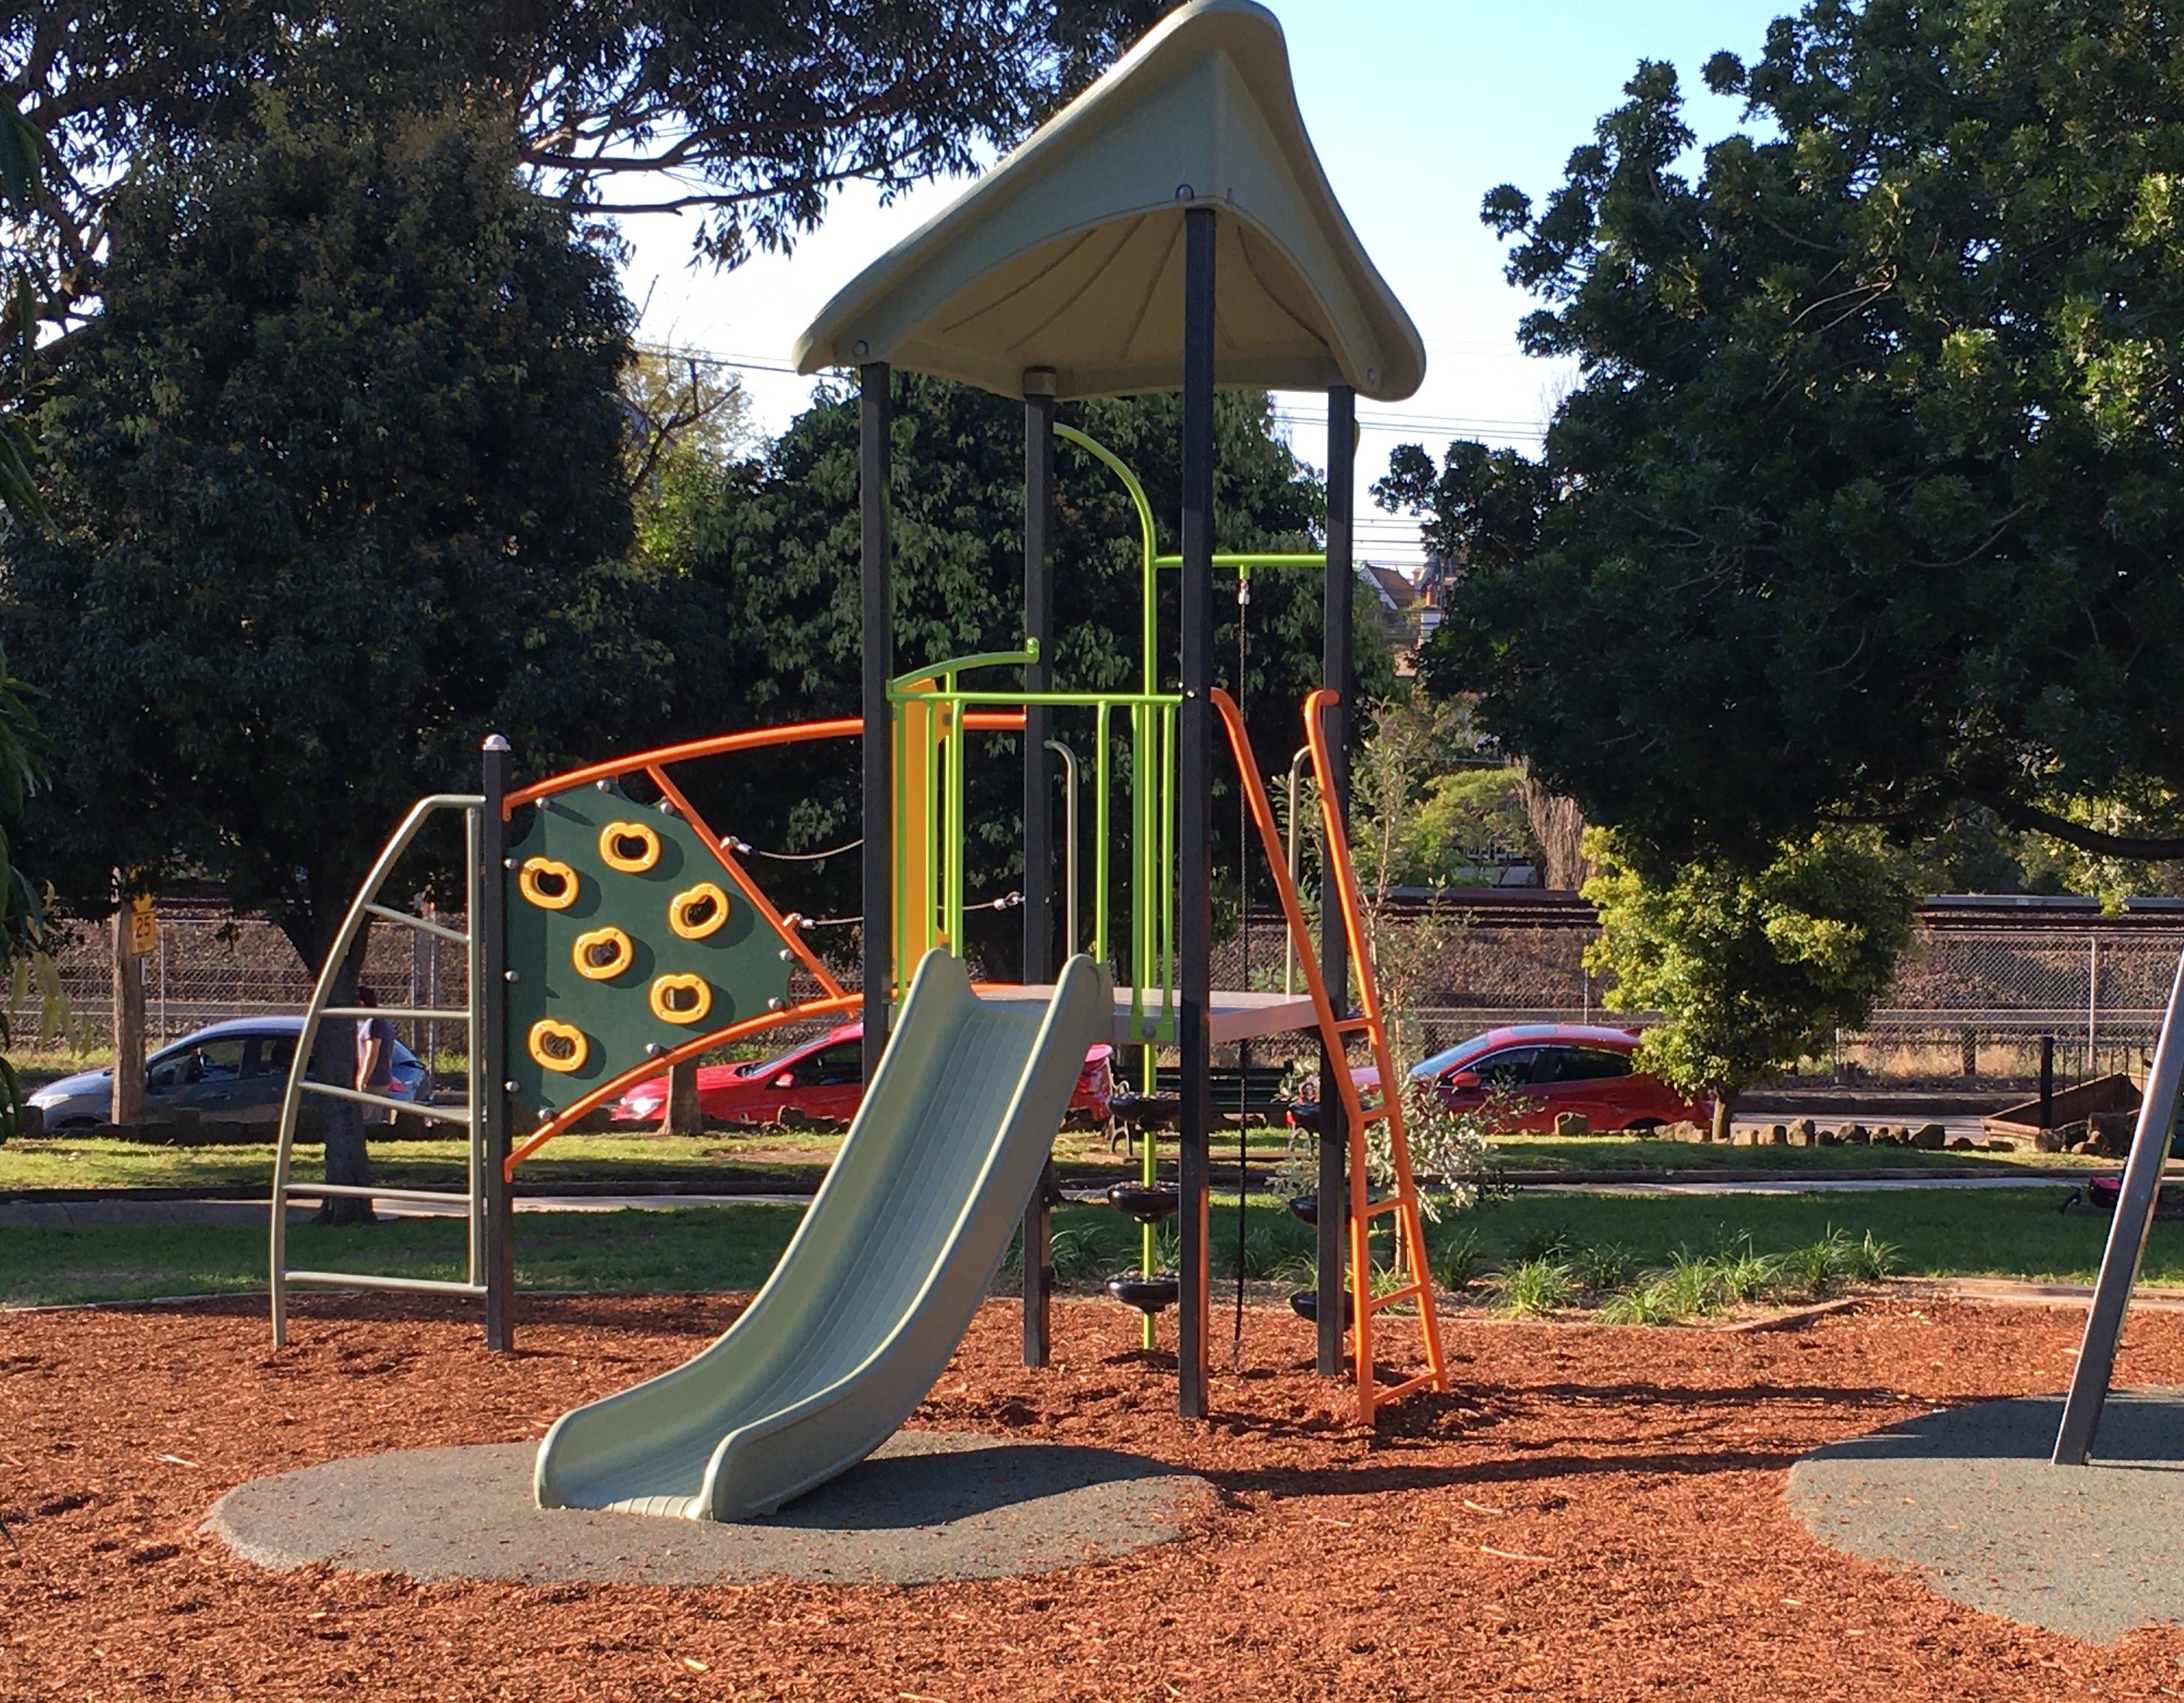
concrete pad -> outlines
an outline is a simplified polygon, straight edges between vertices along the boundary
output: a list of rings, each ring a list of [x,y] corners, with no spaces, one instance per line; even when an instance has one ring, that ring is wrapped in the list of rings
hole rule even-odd
[[[1942,1412],[1814,1452],[1791,1467],[1786,1494],[1794,1513],[1824,1543],[1914,1574],[1939,1594],[1977,1610],[2092,1642],[2111,1643],[2140,1625],[2184,1619],[2184,1389],[2113,1393],[2100,1424],[2096,1461],[2086,1468],[2054,1467],[2048,1461],[2062,1412],[2060,1396],[1997,1402]]]
[[[245,1558],[278,1572],[321,1561],[353,1571],[394,1571],[423,1580],[471,1579],[706,1585],[783,1577],[886,1585],[1024,1575],[1114,1557],[1178,1538],[1212,1505],[1211,1488],[1197,1476],[1116,1451],[931,1432],[901,1432],[859,1466],[767,1518],[735,1525],[533,1505],[532,1483],[535,1443],[411,1450],[346,1459],[242,1484],[220,1499],[205,1524]]]

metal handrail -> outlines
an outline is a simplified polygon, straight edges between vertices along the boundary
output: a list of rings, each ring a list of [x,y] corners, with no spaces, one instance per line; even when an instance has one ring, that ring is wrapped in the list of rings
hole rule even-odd
[[[332,944],[308,1004],[284,1091],[277,1135],[269,1226],[270,1314],[275,1344],[284,1344],[287,1337],[287,1290],[291,1281],[326,1281],[320,1274],[292,1275],[286,1265],[288,1196],[304,1191],[291,1181],[293,1142],[304,1092],[418,1113],[437,1121],[463,1123],[471,1131],[467,1187],[470,1287],[462,1293],[482,1293],[482,1127],[474,1113],[477,1097],[462,1110],[403,1103],[308,1079],[320,1025],[331,1010],[352,1011],[355,1007],[331,1008],[331,987],[368,921],[380,917],[460,941],[468,951],[471,1009],[465,1017],[471,1023],[480,993],[476,940],[469,933],[460,934],[378,903],[377,894],[429,818],[447,809],[463,812],[465,824],[466,918],[479,916],[479,836],[483,795],[448,793],[427,796],[413,805],[374,862]],[[444,1292],[448,1286],[421,1279],[375,1278],[365,1287]],[[476,1065],[477,1036],[471,1033],[468,1050]]]
[[[396,1114],[409,1113],[430,1121],[467,1125],[471,1121],[469,1108],[437,1106],[427,1103],[415,1102],[307,1080],[302,1086],[303,1092],[346,1100],[355,1103],[382,1108]]]
[[[287,1284],[439,1294],[479,1298],[488,1294],[487,1286],[480,1283],[383,1276],[373,1274],[330,1272],[297,1269],[283,1275]]]
[[[1044,741],[1045,748],[1061,756],[1065,769],[1065,923],[1066,954],[1074,954],[1078,949],[1078,766],[1073,750],[1063,741],[1050,739]]]

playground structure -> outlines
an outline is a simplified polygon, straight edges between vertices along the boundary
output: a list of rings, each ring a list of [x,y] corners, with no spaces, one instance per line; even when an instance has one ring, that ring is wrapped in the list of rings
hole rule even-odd
[[[1195,1418],[1208,1406],[1210,1075],[1214,1047],[1295,1030],[1322,1043],[1317,1369],[1354,1377],[1358,1416],[1446,1377],[1398,1096],[1364,1104],[1351,1079],[1351,1047],[1368,1048],[1385,1084],[1401,1080],[1388,1052],[1346,843],[1356,395],[1399,400],[1423,379],[1424,346],[1336,205],[1298,115],[1279,25],[1252,0],[1199,0],[1179,10],[949,209],[869,268],[825,308],[796,350],[799,371],[854,367],[860,392],[863,716],[724,734],[510,787],[506,741],[488,740],[480,793],[423,800],[388,843],[328,957],[283,1108],[272,1215],[273,1327],[282,1337],[291,1285],[359,1283],[482,1297],[492,1345],[511,1343],[510,1176],[527,1155],[639,1076],[790,1022],[861,1011],[868,1092],[833,1173],[764,1296],[713,1350],[654,1385],[566,1419],[539,1459],[539,1494],[713,1516],[768,1505],[859,1456],[900,1421],[952,1347],[1016,1220],[1023,1239],[1025,1363],[1045,1364],[1050,1338],[1045,1155],[1067,1095],[1045,1106],[1057,1058],[1073,1073],[1101,1025],[1078,1032],[1092,963],[1117,969],[1105,1033],[1119,1045],[1180,1054],[1177,1181],[1161,1184],[1148,1135],[1143,1187],[1178,1219],[1178,1410]],[[291,1176],[295,1118],[305,1095],[373,1097],[304,1074],[320,1023],[361,1014],[329,1001],[335,969],[366,924],[440,927],[380,902],[380,886],[428,819],[462,814],[471,867],[467,932],[471,1007],[465,1013],[385,1012],[465,1023],[472,1045],[469,1105],[431,1112],[470,1133],[470,1264],[465,1281],[436,1284],[288,1268],[283,1242],[288,1200],[343,1192]],[[1024,611],[1021,647],[900,669],[893,651],[889,510],[889,377],[897,365],[1022,398],[1026,421]],[[862,759],[861,987],[844,990],[676,779],[682,764],[780,744],[857,737]],[[1323,936],[1313,942],[1240,711],[1214,684],[1212,591],[1215,567],[1320,570],[1323,586],[1323,683],[1302,712],[1320,801]],[[1135,692],[1072,692],[1053,680],[1051,518],[1056,442],[1090,453],[1125,482],[1140,522],[1144,583],[1143,677]],[[1328,548],[1308,556],[1215,551],[1213,397],[1221,386],[1323,389],[1328,397]],[[1023,760],[1022,984],[950,994],[946,1023],[919,1015],[961,972],[929,956],[962,951],[969,734],[1017,732]],[[1212,986],[1212,803],[1224,733],[1307,986],[1306,997]],[[1060,400],[1151,389],[1182,392],[1181,550],[1163,556],[1145,489],[1116,456],[1054,418]],[[1064,718],[1088,722],[1095,821],[1089,936],[1062,942],[1080,960],[1057,984],[1052,746]],[[915,1175],[916,1220],[882,1270],[822,1245],[881,1223],[889,1180]],[[1110,846],[1117,738],[1128,745],[1129,941],[1115,939]],[[1390,1124],[1395,1186],[1380,1199],[1367,1190],[1368,1127]],[[1416,1324],[1413,1370],[1384,1376],[1390,1313]],[[766,1443],[821,1410],[846,1419],[817,1448]],[[1156,618],[1162,574],[1178,577],[1181,630],[1165,650]],[[755,1377],[766,1390],[742,1406],[724,1392]]]

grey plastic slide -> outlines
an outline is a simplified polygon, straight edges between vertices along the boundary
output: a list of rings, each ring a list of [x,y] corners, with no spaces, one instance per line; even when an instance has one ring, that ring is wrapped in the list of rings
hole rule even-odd
[[[1081,954],[1064,968],[1050,1004],[978,1000],[960,962],[936,950],[920,963],[872,1085],[829,1173],[768,1282],[727,1332],[683,1366],[560,1416],[540,1444],[533,1477],[537,1503],[728,1522],[768,1512],[857,1463],[893,1433],[928,1393],[966,1332],[1036,1185],[1090,1047],[1106,1037],[1113,1000],[1107,972]]]

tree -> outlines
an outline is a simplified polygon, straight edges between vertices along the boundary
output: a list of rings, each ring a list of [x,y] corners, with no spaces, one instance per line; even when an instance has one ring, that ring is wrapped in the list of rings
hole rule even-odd
[[[1715,1095],[1714,1137],[1725,1141],[1737,1096],[1753,1081],[1821,1050],[1836,1030],[1860,1028],[1891,985],[1916,917],[1919,888],[1906,859],[1871,828],[1829,829],[1785,845],[1757,869],[1717,859],[1665,868],[1638,856],[1613,831],[1595,829],[1587,836],[1587,853],[1600,872],[1582,890],[1598,910],[1602,933],[1586,951],[1586,969],[1611,982],[1602,1002],[1613,1010],[1661,1013],[1664,1022],[1646,1032],[1639,1062],[1684,1092]]]
[[[969,170],[984,148],[1006,146],[1089,81],[1167,8],[1167,0],[773,0],[729,7],[657,0],[534,5],[518,0],[344,0],[301,8],[275,0],[53,0],[0,20],[0,104],[25,115],[59,165],[37,218],[8,241],[39,254],[50,281],[34,311],[57,326],[75,322],[98,298],[111,205],[141,152],[165,144],[183,152],[249,135],[259,96],[270,87],[326,122],[370,123],[387,112],[437,105],[448,89],[462,88],[543,193],[596,213],[662,212],[695,216],[694,246],[710,260],[733,265],[755,248],[780,249],[816,226],[835,190],[861,180],[891,195],[930,176]],[[13,302],[0,313],[14,332]]]
[[[627,309],[606,257],[572,239],[566,217],[518,190],[509,155],[456,114],[410,118],[379,133],[292,128],[275,105],[259,148],[150,164],[116,210],[104,313],[42,407],[56,538],[21,540],[8,559],[8,611],[69,759],[37,825],[58,877],[82,887],[114,865],[153,871],[186,863],[222,878],[239,907],[267,907],[309,963],[318,965],[385,830],[415,796],[467,779],[481,734],[499,725],[533,751],[593,744],[599,721],[644,688],[654,661],[641,646],[622,653],[606,678],[588,666],[597,646],[620,642],[614,561],[629,536],[620,460],[627,430],[612,386],[627,355]]]
[[[1869,822],[1903,835],[1946,824],[1967,806],[2102,857],[2184,856],[2184,478],[2174,448],[2184,416],[2184,115],[2171,81],[2184,20],[2142,0],[1816,0],[1773,26],[1755,65],[1719,54],[1705,68],[1713,88],[1743,92],[1759,131],[1711,147],[1696,181],[1677,169],[1691,141],[1670,67],[1644,64],[1543,209],[1507,185],[1487,196],[1483,217],[1512,243],[1508,276],[1543,301],[1521,332],[1528,351],[1577,360],[1582,380],[1556,410],[1541,460],[1456,444],[1437,467],[1416,445],[1401,452],[1381,499],[1424,515],[1429,543],[1465,563],[1422,672],[1436,690],[1477,690],[1485,724],[1586,811],[1678,862],[1718,851],[1752,861],[1831,824]]]
[[[509,151],[460,112],[393,116],[383,128],[298,127],[270,99],[256,146],[149,159],[114,212],[103,314],[58,372],[41,411],[54,535],[10,540],[5,624],[48,704],[63,761],[32,821],[37,850],[81,914],[107,908],[106,871],[121,867],[144,882],[185,868],[221,879],[237,908],[266,910],[315,971],[389,827],[419,795],[467,783],[482,734],[500,727],[534,760],[599,744],[599,729],[641,719],[658,661],[633,630],[616,559],[628,541],[625,415],[614,394],[631,316],[607,257],[575,239],[567,215],[521,190]],[[345,1103],[325,1120],[334,1181],[362,1181],[362,1145]],[[348,1024],[331,1024],[319,1069],[340,1080]],[[361,953],[337,969],[336,1002],[344,1002]]]

